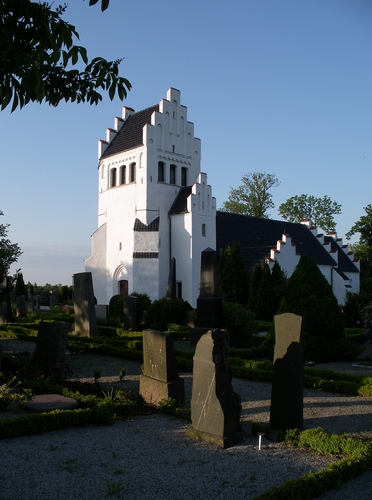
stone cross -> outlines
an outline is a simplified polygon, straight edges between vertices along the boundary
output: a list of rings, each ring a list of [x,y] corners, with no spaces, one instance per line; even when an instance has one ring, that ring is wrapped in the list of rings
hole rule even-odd
[[[274,362],[270,418],[270,424],[273,429],[280,429],[284,431],[296,428],[302,430],[303,426],[303,326],[304,322],[302,317],[291,313],[286,313],[274,316],[275,334]]]

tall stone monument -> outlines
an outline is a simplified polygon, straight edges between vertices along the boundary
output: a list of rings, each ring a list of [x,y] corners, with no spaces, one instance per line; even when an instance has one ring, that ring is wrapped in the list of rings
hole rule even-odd
[[[4,323],[11,322],[13,318],[12,314],[11,305],[11,292],[12,278],[8,276],[3,281],[0,285],[0,324]]]
[[[222,310],[222,301],[218,291],[217,264],[217,252],[210,248],[208,248],[201,253],[200,293],[197,302],[197,308],[195,322],[195,328],[190,331],[190,344],[196,345],[201,336],[210,329],[223,327]]]
[[[229,346],[227,330],[214,329],[203,335],[197,344],[194,358],[191,412],[192,427],[186,431],[186,435],[191,438],[200,439],[217,445],[224,448],[233,446],[243,441],[240,420],[241,409],[240,396],[233,391],[231,370],[228,360],[228,350]]]
[[[177,406],[183,406],[185,397],[184,380],[179,377],[172,336],[158,331],[149,329],[143,331],[143,354],[144,358],[143,373],[140,377],[140,386],[139,393],[148,404],[158,405],[160,401],[170,398],[175,399]]]
[[[74,304],[75,326],[75,333],[79,333],[84,336],[92,337],[100,335],[100,333],[97,327],[97,323],[95,309],[95,303],[93,290],[92,273],[88,272],[74,274]]]
[[[177,287],[176,278],[176,260],[174,257],[171,259],[169,276],[168,280],[166,292],[166,297],[171,299],[175,299],[177,295],[176,292],[176,285]]]
[[[275,334],[274,362],[270,418],[270,424],[273,429],[280,429],[284,431],[296,428],[302,430],[303,426],[303,330],[304,322],[302,317],[291,313],[286,313],[274,316]]]

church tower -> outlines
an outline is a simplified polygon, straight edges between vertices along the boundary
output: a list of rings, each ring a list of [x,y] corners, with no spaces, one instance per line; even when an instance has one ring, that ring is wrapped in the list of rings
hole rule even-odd
[[[98,228],[92,236],[92,246],[91,255],[85,262],[86,271],[92,272],[95,295],[99,304],[108,304],[111,297],[117,294],[146,293],[154,300],[165,296],[171,259],[176,258],[176,275],[178,295],[195,306],[199,288],[201,251],[208,247],[216,248],[216,202],[207,183],[206,174],[200,172],[201,142],[194,135],[194,125],[187,120],[187,108],[181,104],[179,90],[170,88],[165,99],[156,105],[138,112],[124,105],[121,118],[115,118],[114,129],[107,129],[105,141],[99,141],[98,152]]]

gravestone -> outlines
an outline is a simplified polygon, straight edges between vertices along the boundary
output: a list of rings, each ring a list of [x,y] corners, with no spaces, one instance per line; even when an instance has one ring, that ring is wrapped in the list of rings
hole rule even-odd
[[[66,352],[69,326],[67,323],[57,322],[50,323],[48,322],[40,322],[38,328],[38,333],[34,355],[33,364],[42,370],[45,375],[53,376],[60,380],[64,379],[68,366],[66,363]]]
[[[243,442],[240,420],[241,408],[240,396],[233,391],[231,370],[228,360],[228,352],[229,344],[227,330],[215,329],[209,331],[201,337],[196,347],[194,358],[191,410],[192,427],[185,432],[188,437],[198,439],[212,443],[224,448],[230,447]]]
[[[184,385],[184,380],[179,376],[174,348],[173,339],[170,335],[154,330],[148,329],[143,331],[143,357],[144,361],[143,368],[143,375],[140,376],[140,384],[139,393],[147,403],[157,406],[162,400],[169,398],[173,398],[179,407],[184,405],[185,394]]]
[[[11,307],[11,292],[12,278],[8,276],[3,281],[0,285],[0,324],[11,322],[13,319]]]
[[[302,317],[291,313],[287,313],[274,316],[275,332],[275,342],[273,376],[270,417],[270,424],[273,429],[280,429],[284,431],[296,428],[302,430],[303,426],[303,330],[304,322]]]
[[[93,288],[92,273],[88,272],[74,274],[74,304],[75,326],[75,333],[79,333],[84,336],[92,337],[101,335],[97,327],[97,323],[95,309],[95,302]]]
[[[177,294],[176,293],[176,286],[177,288],[176,279],[176,259],[173,257],[171,260],[170,269],[167,287],[166,292],[166,297],[172,299],[176,298]]]
[[[25,295],[19,295],[16,299],[16,316],[19,317],[26,317],[27,313],[26,312],[26,299]]]
[[[194,322],[195,326],[190,333],[190,344],[195,346],[203,334],[214,328],[220,328],[223,326],[222,313],[222,301],[218,291],[217,266],[217,251],[208,248],[201,253],[200,293],[197,302],[197,307],[196,316]]]
[[[133,296],[127,296],[123,298],[123,309],[124,329],[134,331],[138,330],[138,298]]]

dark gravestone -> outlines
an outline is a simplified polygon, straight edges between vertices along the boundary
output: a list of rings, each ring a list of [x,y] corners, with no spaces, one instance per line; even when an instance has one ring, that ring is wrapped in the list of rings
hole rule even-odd
[[[123,309],[124,329],[134,331],[138,330],[138,308],[137,306],[138,302],[138,298],[133,296],[128,296],[123,299]]]
[[[177,288],[176,279],[176,259],[173,257],[171,260],[169,276],[166,293],[166,297],[172,299],[176,298],[176,286]]]
[[[74,304],[75,326],[75,333],[79,333],[84,336],[92,337],[100,335],[97,324],[95,309],[95,302],[93,290],[92,274],[90,272],[74,274]]]
[[[16,298],[16,316],[19,317],[26,317],[26,299],[25,295],[21,295]]]
[[[66,352],[69,326],[67,323],[57,322],[50,323],[48,322],[41,322],[38,327],[38,335],[37,337],[33,363],[42,370],[45,375],[53,376],[60,380],[63,380],[68,367],[66,363]]]
[[[202,335],[211,329],[223,327],[222,312],[222,300],[218,292],[217,267],[217,251],[208,248],[201,253],[200,293],[197,302],[197,306],[196,317],[194,323],[196,327],[190,331],[190,343],[195,346]]]
[[[302,430],[303,424],[303,317],[290,313],[283,314],[274,316],[275,330],[275,338],[274,361],[272,390],[270,420],[270,424],[273,429],[280,429],[284,431],[296,428]]]
[[[0,324],[11,322],[13,319],[11,307],[11,293],[12,277],[6,277],[0,285]]]
[[[191,413],[192,427],[186,431],[186,436],[203,440],[225,448],[233,446],[243,441],[240,420],[241,409],[240,396],[233,391],[231,371],[228,360],[228,350],[229,346],[227,330],[214,329],[203,335],[197,344],[194,357]]]
[[[169,398],[173,398],[176,402],[177,406],[183,406],[185,397],[184,384],[184,380],[179,377],[172,336],[161,332],[149,329],[143,331],[143,354],[144,358],[143,373],[140,377],[140,394],[147,403],[157,405],[163,400]]]

